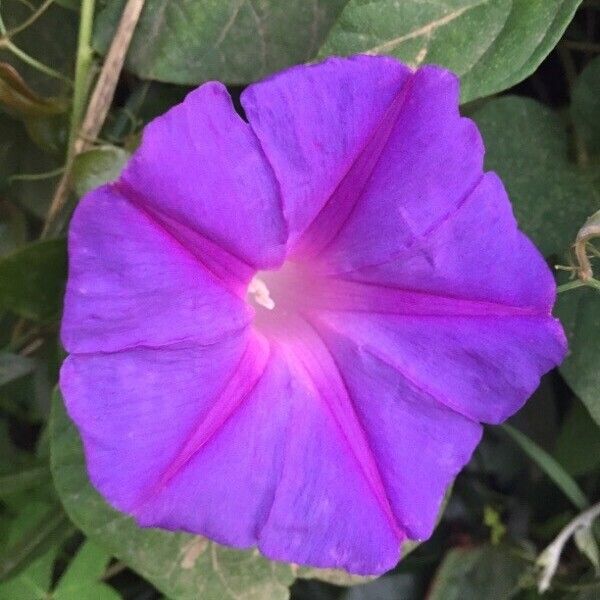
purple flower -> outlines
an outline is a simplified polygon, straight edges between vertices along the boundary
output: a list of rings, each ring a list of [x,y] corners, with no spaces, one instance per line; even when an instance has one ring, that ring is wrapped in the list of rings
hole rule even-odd
[[[242,96],[247,122],[236,114],[224,85],[208,82],[146,128],[143,142],[118,181],[89,193],[78,206],[70,230],[70,271],[61,336],[70,354],[62,368],[61,385],[69,412],[82,434],[91,481],[113,506],[134,516],[141,525],[194,532],[235,547],[257,546],[269,558],[366,574],[380,573],[396,564],[403,539],[424,539],[431,534],[445,489],[470,456],[481,436],[482,423],[499,423],[519,409],[538,384],[540,376],[562,360],[566,345],[560,324],[550,315],[556,288],[542,257],[517,227],[504,189],[496,174],[482,172],[483,145],[474,123],[458,115],[458,79],[443,68],[426,67],[414,72],[391,58],[361,56],[291,69],[248,88]]]

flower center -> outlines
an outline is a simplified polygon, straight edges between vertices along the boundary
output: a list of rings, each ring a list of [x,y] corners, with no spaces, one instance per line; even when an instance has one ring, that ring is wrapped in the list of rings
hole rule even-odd
[[[311,278],[307,274],[304,268],[288,261],[278,270],[257,272],[248,285],[246,297],[255,310],[254,325],[265,333],[283,332],[297,314],[305,306],[312,289]]]
[[[272,311],[275,307],[275,303],[271,297],[269,290],[265,282],[256,274],[252,279],[248,287],[247,293],[254,304]]]

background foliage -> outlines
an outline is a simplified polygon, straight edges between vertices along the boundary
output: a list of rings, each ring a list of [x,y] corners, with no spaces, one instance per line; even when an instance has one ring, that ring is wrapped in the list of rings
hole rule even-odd
[[[534,599],[541,596],[543,569],[561,554],[544,597],[573,600],[600,598],[597,526],[593,525],[594,505],[600,498],[600,296],[597,279],[581,282],[571,248],[587,218],[600,208],[600,3],[596,0],[183,0],[146,0],[104,128],[86,151],[75,155],[72,145],[86,92],[92,88],[124,7],[124,0],[97,0],[93,17],[93,61],[83,81],[74,69],[89,49],[78,40],[78,29],[91,0],[1,0],[0,15],[0,599],[216,599],[405,600]],[[107,506],[87,481],[79,438],[55,389],[62,355],[58,331],[66,273],[65,230],[72,207],[86,191],[117,176],[147,121],[182,99],[191,87],[212,78],[226,81],[236,99],[244,85],[283,67],[331,55],[362,52],[391,54],[414,66],[431,62],[449,67],[461,75],[463,112],[477,121],[487,146],[487,168],[499,172],[509,190],[519,223],[558,271],[561,292],[556,310],[569,336],[571,352],[564,364],[546,377],[528,405],[512,421],[512,428],[489,427],[470,464],[457,479],[433,538],[423,544],[406,546],[406,558],[386,576],[372,581],[341,573],[270,562],[254,551],[238,552],[194,536],[142,529]],[[64,168],[70,174],[67,201],[48,234],[43,225]],[[580,525],[564,547],[549,544],[584,510]],[[593,262],[598,254],[592,239],[584,242]],[[600,216],[587,227],[600,235]]]

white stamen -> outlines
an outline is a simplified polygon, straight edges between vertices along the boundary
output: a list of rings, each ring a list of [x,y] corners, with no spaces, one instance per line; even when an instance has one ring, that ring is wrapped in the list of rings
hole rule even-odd
[[[248,287],[248,293],[254,297],[254,301],[261,306],[269,310],[273,310],[275,308],[275,304],[273,300],[270,296],[269,290],[264,281],[258,277],[256,275],[251,281]]]

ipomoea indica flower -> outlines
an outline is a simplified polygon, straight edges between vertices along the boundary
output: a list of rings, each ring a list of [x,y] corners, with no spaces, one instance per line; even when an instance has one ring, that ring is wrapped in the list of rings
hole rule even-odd
[[[69,233],[70,268],[61,338],[70,355],[62,368],[61,383],[69,413],[82,434],[91,481],[112,505],[133,516],[142,525],[194,532],[236,547],[257,546],[264,555],[275,559],[366,574],[381,573],[398,562],[402,541],[430,536],[445,489],[471,455],[481,436],[482,423],[499,423],[519,409],[538,384],[540,376],[563,359],[566,344],[560,324],[550,315],[555,295],[554,280],[541,255],[517,228],[505,190],[495,173],[483,173],[483,145],[474,123],[458,114],[458,79],[446,70],[426,66],[414,72],[392,58],[360,56],[293,68],[247,88],[241,97],[247,120],[236,114],[224,85],[208,82],[146,128],[141,145],[118,180],[86,195],[76,210]]]

